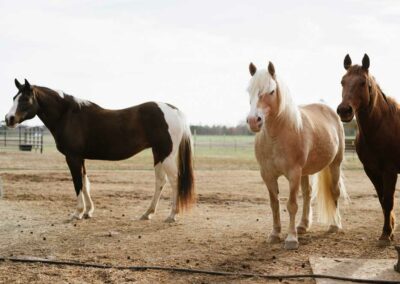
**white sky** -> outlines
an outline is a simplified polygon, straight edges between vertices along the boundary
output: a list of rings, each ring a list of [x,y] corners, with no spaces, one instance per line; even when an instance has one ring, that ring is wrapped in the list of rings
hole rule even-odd
[[[191,1],[187,0],[133,1],[123,0],[101,1],[92,0],[46,1],[0,1],[0,120],[10,108],[15,94],[14,78],[27,79],[33,84],[59,89],[78,97],[88,99],[106,108],[122,108],[152,100],[172,103],[184,111],[192,124],[220,124],[235,125],[246,117],[249,107],[246,89],[249,79],[248,64],[252,60],[258,68],[265,68],[269,59],[274,63],[277,74],[284,78],[298,104],[316,102],[322,99],[335,108],[340,100],[341,94],[340,79],[344,73],[343,58],[349,52],[354,63],[360,63],[365,51],[371,58],[370,72],[376,77],[386,95],[400,98],[399,70],[400,58],[400,1],[391,0],[375,1],[358,0],[348,1],[251,1],[213,0]],[[29,124],[41,123],[38,118]]]

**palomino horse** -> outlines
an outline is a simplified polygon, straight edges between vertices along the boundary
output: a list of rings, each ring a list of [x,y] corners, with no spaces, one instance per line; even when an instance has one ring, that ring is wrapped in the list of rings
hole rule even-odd
[[[251,130],[257,133],[255,140],[255,154],[260,167],[261,175],[268,189],[273,217],[273,230],[269,237],[271,243],[279,242],[281,230],[278,179],[282,174],[289,180],[290,192],[287,207],[290,218],[288,233],[285,243],[285,249],[298,249],[298,234],[305,233],[310,227],[312,220],[310,175],[318,173],[317,193],[318,207],[321,221],[330,225],[329,231],[334,232],[341,228],[341,219],[338,206],[338,199],[341,194],[347,196],[341,177],[341,165],[344,153],[344,133],[342,124],[335,112],[325,105],[321,104],[312,104],[299,107],[294,104],[288,90],[282,81],[276,76],[274,65],[270,62],[267,70],[258,70],[251,62],[249,69],[252,76],[248,89],[250,97],[250,111],[247,120]],[[301,220],[296,229],[295,219],[298,208],[297,200],[300,184],[302,189],[303,201],[303,210]]]
[[[65,157],[71,173],[77,197],[78,205],[73,217],[80,219],[84,217],[92,217],[94,206],[90,196],[90,186],[85,167],[85,159],[112,160],[120,160],[128,158],[147,148],[151,148],[153,153],[156,179],[155,186],[155,192],[150,206],[141,219],[150,219],[156,208],[167,176],[172,188],[172,205],[171,212],[166,221],[171,222],[175,221],[175,215],[181,210],[191,205],[195,200],[190,129],[186,123],[183,113],[169,104],[150,102],[120,110],[107,110],[91,102],[78,99],[72,96],[43,87],[31,86],[26,79],[23,86],[15,79],[18,92],[13,99],[14,103],[6,117],[7,126],[14,127],[18,124],[37,115],[51,132],[55,140],[57,148]]]
[[[384,220],[384,224],[381,236],[379,242],[382,245],[390,244],[393,239],[393,232],[395,223],[393,208],[395,188],[397,179],[397,175],[400,171],[400,108],[394,99],[385,96],[373,77],[369,73],[370,61],[368,55],[365,54],[362,60],[362,66],[352,64],[351,58],[347,54],[344,60],[344,68],[348,71],[343,77],[341,83],[343,87],[342,94],[342,101],[336,110],[343,122],[350,122],[355,115],[359,130],[356,139],[356,151],[367,175],[373,184],[378,195],[381,206],[383,210]]]

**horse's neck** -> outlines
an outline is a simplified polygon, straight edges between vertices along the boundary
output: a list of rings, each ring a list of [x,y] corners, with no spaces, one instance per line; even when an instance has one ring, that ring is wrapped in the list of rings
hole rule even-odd
[[[37,115],[51,132],[54,135],[60,123],[60,121],[66,110],[66,106],[61,97],[56,96],[48,94],[44,92],[38,92],[37,96],[37,100],[39,105],[39,109]]]
[[[295,118],[293,113],[291,113],[291,110],[285,109],[282,113],[278,115],[277,113],[271,113],[265,120],[264,127],[269,136],[276,139],[282,136],[286,136],[286,132],[290,131],[291,132],[298,132],[297,126],[298,122]],[[300,111],[298,108],[296,111]],[[298,106],[292,106],[297,107]]]
[[[376,134],[380,129],[383,114],[388,112],[388,106],[385,100],[381,94],[378,93],[374,95],[378,97],[375,98],[376,101],[372,105],[360,110],[356,115],[357,123],[361,134],[369,136],[370,133]]]

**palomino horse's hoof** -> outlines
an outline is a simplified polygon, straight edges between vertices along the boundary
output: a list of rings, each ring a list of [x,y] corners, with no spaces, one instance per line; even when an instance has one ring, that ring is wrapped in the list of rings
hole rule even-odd
[[[306,228],[302,226],[298,226],[297,229],[297,233],[299,234],[303,234],[307,233],[307,228]]]
[[[284,248],[287,250],[294,250],[298,249],[299,245],[298,241],[285,241]]]
[[[268,241],[270,244],[274,244],[279,243],[281,242],[281,238],[279,236],[275,235],[271,235],[268,237]]]
[[[73,213],[71,216],[71,220],[80,220],[82,219],[84,214],[83,213],[79,214],[77,213]]]
[[[339,227],[335,225],[330,225],[330,226],[327,232],[330,233],[335,233],[339,231]]]

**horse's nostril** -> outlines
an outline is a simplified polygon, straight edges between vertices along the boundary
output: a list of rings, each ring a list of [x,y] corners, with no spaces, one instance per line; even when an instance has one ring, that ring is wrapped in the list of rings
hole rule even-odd
[[[257,122],[260,122],[261,121],[261,117],[257,117]]]

